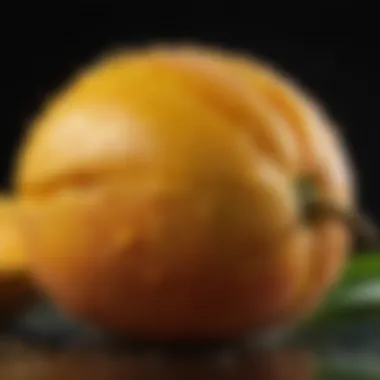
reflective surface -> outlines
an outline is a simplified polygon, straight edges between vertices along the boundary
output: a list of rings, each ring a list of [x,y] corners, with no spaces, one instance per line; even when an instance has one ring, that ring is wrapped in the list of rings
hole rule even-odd
[[[7,353],[3,354],[0,364],[0,378],[10,380],[44,380],[51,379],[90,380],[153,379],[206,379],[230,379],[295,380],[314,379],[314,358],[301,351],[282,350],[275,352],[264,352],[239,355],[227,351],[197,356],[168,356],[152,352],[137,353],[125,352],[116,354],[106,353],[100,351],[84,350],[68,350],[64,352],[50,352],[13,343],[8,343]]]
[[[214,346],[187,346],[167,347],[145,344],[117,343],[85,329],[66,319],[48,304],[42,303],[36,308],[10,322],[0,333],[0,380],[11,380],[143,380],[164,379],[183,380],[189,379],[206,380],[221,379],[294,380],[369,380],[380,379],[380,340],[379,318],[375,318],[358,321],[352,324],[334,322],[296,334],[279,334],[277,340],[272,338],[268,344],[257,345],[250,341],[239,342]]]
[[[7,342],[3,341],[1,345],[0,378],[8,380],[61,380],[65,379],[76,380],[120,380],[124,379],[139,380],[171,379],[176,380],[196,379],[201,380],[255,379],[260,380],[341,380],[345,379],[370,380],[380,378],[379,363],[359,362],[353,357],[345,365],[343,360],[330,361],[322,359],[305,350],[285,348],[271,351],[250,352],[240,353],[226,350],[222,352],[212,352],[200,355],[167,355],[157,352],[106,352],[89,348],[80,348],[58,351],[52,351],[39,347],[33,347],[17,342]]]

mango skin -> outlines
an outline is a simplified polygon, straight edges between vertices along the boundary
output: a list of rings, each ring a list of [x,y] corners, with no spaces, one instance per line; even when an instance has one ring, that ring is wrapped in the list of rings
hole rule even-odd
[[[227,338],[279,324],[293,322],[314,310],[342,270],[350,244],[350,233],[341,222],[328,219],[316,225],[305,224],[296,183],[305,176],[311,177],[319,198],[349,210],[354,207],[355,191],[351,165],[336,130],[320,108],[293,83],[268,66],[249,57],[196,46],[158,46],[112,54],[83,70],[49,101],[33,123],[21,148],[15,171],[15,192],[20,199],[32,199],[40,205],[28,214],[31,228],[26,232],[31,270],[42,287],[66,313],[109,331],[145,339],[184,339]]]

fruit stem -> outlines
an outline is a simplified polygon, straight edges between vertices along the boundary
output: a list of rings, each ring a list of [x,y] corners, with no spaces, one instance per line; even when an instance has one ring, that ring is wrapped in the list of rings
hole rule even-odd
[[[377,226],[365,215],[360,212],[350,212],[329,203],[315,200],[307,203],[305,207],[305,218],[310,223],[316,223],[329,218],[341,220],[344,223],[350,228],[355,239],[356,252],[373,250],[379,248],[379,232]]]

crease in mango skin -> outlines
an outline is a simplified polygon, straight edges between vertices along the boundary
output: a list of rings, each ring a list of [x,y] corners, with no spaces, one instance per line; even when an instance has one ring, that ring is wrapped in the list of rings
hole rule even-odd
[[[21,199],[36,199],[40,205],[29,214],[31,228],[25,234],[28,244],[30,267],[40,285],[65,312],[110,331],[142,338],[171,340],[180,339],[227,338],[298,319],[313,310],[342,270],[350,243],[349,231],[340,221],[327,220],[316,226],[304,225],[295,184],[306,175],[312,178],[319,197],[347,209],[355,207],[354,178],[345,148],[322,112],[289,80],[252,58],[206,48],[173,46],[144,48],[139,51],[114,54],[82,71],[48,103],[32,124],[27,137],[21,146],[15,172],[15,193]]]

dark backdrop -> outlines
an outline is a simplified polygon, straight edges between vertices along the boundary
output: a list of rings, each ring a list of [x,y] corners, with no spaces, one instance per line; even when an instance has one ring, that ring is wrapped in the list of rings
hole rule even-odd
[[[38,107],[46,96],[69,75],[71,71],[101,52],[115,45],[160,40],[194,40],[247,49],[280,64],[290,73],[315,93],[324,103],[341,126],[358,169],[362,204],[376,219],[380,220],[380,193],[379,170],[380,155],[378,118],[380,74],[376,38],[377,27],[370,17],[371,9],[360,13],[356,6],[335,7],[311,6],[305,9],[296,6],[293,10],[276,8],[252,11],[241,9],[239,17],[229,16],[219,3],[219,8],[199,22],[193,15],[206,12],[196,9],[170,10],[178,12],[176,16],[167,13],[159,15],[148,4],[143,18],[132,12],[105,9],[96,11],[92,8],[70,10],[57,8],[51,14],[30,17],[27,22],[19,16],[10,19],[12,26],[4,30],[2,52],[2,93],[6,100],[2,104],[2,126],[0,139],[1,159],[0,172],[3,186],[7,186],[8,176],[11,160],[18,139],[27,119]]]

